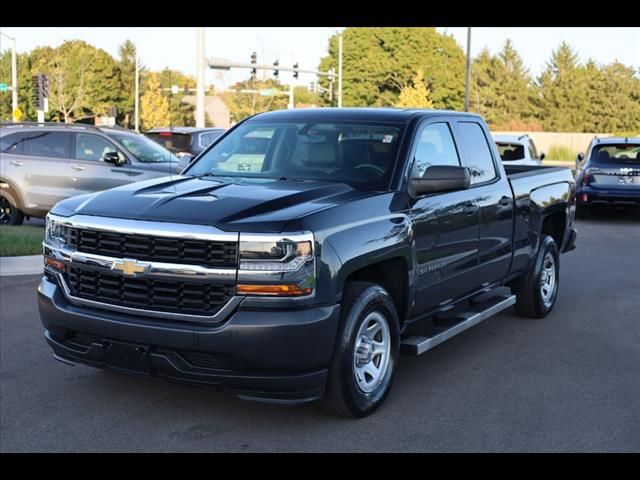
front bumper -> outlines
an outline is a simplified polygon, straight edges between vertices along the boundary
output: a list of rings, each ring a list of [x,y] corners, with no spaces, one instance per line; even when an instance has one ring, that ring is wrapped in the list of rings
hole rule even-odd
[[[45,328],[45,337],[59,360],[102,368],[109,368],[147,375],[156,375],[187,382],[211,385],[219,389],[232,391],[244,398],[278,402],[304,402],[320,398],[324,393],[328,367],[333,351],[339,316],[339,305],[296,310],[243,309],[242,304],[222,323],[215,325],[188,324],[71,305],[66,299],[60,287],[44,277],[38,288],[38,303],[41,320]]]

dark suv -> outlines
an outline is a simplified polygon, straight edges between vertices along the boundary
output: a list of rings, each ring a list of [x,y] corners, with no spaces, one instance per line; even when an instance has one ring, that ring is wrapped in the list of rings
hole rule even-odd
[[[179,157],[183,156],[187,154],[194,157],[204,150],[210,144],[224,133],[226,129],[218,128],[175,127],[169,128],[158,128],[147,131],[145,134],[150,139],[163,146]]]
[[[640,137],[632,138],[611,137],[607,138],[595,138],[590,144],[585,155],[580,153],[576,159],[577,203],[577,216],[586,217],[592,207],[607,205],[618,207],[640,207]]]

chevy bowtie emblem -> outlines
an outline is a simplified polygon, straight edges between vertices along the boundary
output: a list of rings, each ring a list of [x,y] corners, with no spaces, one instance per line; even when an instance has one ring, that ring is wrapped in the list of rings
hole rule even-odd
[[[129,276],[135,276],[140,273],[146,273],[149,269],[151,265],[144,263],[140,263],[135,260],[131,259],[123,259],[122,261],[118,261],[114,262],[111,268],[114,270],[120,271],[123,274]]]

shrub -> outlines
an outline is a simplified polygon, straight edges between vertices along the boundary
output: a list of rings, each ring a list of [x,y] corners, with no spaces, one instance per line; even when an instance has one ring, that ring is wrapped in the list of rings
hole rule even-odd
[[[566,146],[552,145],[549,150],[546,156],[545,160],[550,160],[571,161],[575,160],[578,152],[574,152],[567,147]]]

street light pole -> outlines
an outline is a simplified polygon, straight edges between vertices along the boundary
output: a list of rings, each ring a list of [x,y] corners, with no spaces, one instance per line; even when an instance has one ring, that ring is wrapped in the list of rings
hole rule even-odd
[[[17,124],[18,120],[15,115],[18,107],[18,97],[17,74],[17,62],[16,45],[16,41],[15,37],[11,37],[5,34],[0,32],[4,36],[12,41],[12,106],[12,121]]]
[[[467,113],[469,110],[469,106],[470,84],[471,62],[471,54],[470,50],[471,46],[471,27],[468,27],[467,32],[467,49],[466,70],[465,93],[465,99],[464,108]]]
[[[342,106],[342,79],[343,45],[343,41],[342,32],[339,35],[339,50],[338,73],[338,107],[341,108]]]
[[[205,82],[204,77],[205,63],[204,40],[204,27],[198,27],[197,34],[197,80],[196,103],[196,127],[201,128],[205,127],[205,89],[204,84]]]
[[[134,101],[135,131],[139,133],[139,63],[138,52],[138,48],[136,45],[135,52],[135,97]]]

